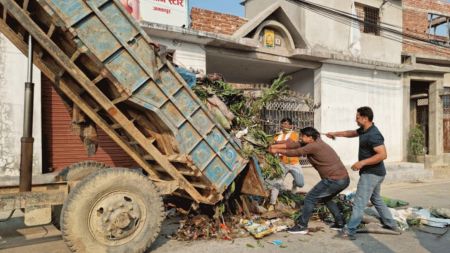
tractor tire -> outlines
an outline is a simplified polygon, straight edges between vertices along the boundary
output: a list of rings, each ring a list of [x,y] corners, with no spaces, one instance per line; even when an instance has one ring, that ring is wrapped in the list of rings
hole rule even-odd
[[[142,253],[151,245],[159,234],[165,213],[161,196],[152,181],[137,171],[124,168],[110,168],[97,171],[77,184],[69,194],[63,206],[61,218],[61,229],[64,240],[72,252],[119,253]]]
[[[96,171],[107,168],[109,167],[105,164],[100,162],[92,161],[84,161],[82,162],[76,163],[64,168],[58,175],[62,181],[77,181],[82,179]],[[61,226],[60,220],[61,218],[62,205],[56,205],[52,207],[52,223],[59,231]]]

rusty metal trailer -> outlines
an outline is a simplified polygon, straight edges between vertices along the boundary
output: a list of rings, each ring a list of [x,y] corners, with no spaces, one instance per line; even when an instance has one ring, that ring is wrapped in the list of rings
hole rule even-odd
[[[245,159],[233,138],[218,124],[170,63],[158,54],[158,48],[117,0],[0,0],[0,31],[22,52],[29,55],[30,66],[34,63],[54,84],[55,88],[72,107],[77,107],[127,153],[139,165],[140,170],[121,168],[108,168],[100,163],[81,161],[58,175],[48,174],[43,182],[31,182],[31,171],[30,156],[33,143],[31,134],[24,134],[32,128],[28,113],[22,141],[22,154],[20,184],[0,187],[0,211],[20,209],[25,210],[25,222],[29,225],[49,223],[52,212],[57,224],[61,226],[63,237],[70,249],[75,252],[142,252],[153,242],[159,231],[164,216],[161,195],[171,194],[188,198],[200,203],[213,205],[221,200],[225,191],[240,174],[244,179],[241,191],[248,194],[265,195],[257,163]],[[26,86],[28,96],[26,107],[28,112],[32,95],[32,77]]]

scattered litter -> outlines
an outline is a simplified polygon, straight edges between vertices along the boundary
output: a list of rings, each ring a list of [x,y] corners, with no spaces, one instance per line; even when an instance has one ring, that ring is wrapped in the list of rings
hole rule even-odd
[[[276,246],[280,247],[283,243],[283,241],[281,240],[273,240],[271,243]]]
[[[255,221],[253,220],[241,219],[240,223],[251,235],[257,239],[260,239],[268,235],[286,230],[288,227],[292,226],[294,222],[292,220],[288,219],[282,220],[284,219],[277,219],[269,220],[265,221],[260,219],[261,220]]]
[[[395,208],[399,207],[408,206],[409,204],[408,202],[401,200],[393,199],[386,197],[382,197],[383,200],[386,205],[390,208]]]
[[[397,209],[389,208],[390,212],[391,212],[393,217],[396,221],[400,229],[405,230],[412,226],[425,225],[440,228],[444,228],[450,225],[450,219],[435,217],[440,213],[444,214],[445,210],[440,209],[438,212],[435,208],[433,212],[428,209],[422,208],[417,208]],[[364,209],[367,215],[379,218],[379,215],[374,207]],[[375,222],[372,218],[370,222]]]
[[[235,137],[239,139],[241,138],[247,134],[248,134],[248,127],[244,128],[246,129],[237,132],[235,136],[237,136]]]
[[[241,223],[249,233],[257,239],[260,239],[275,232],[276,230],[277,229],[273,227],[269,227],[271,226],[267,224],[262,224],[254,222],[251,220],[241,220],[240,224]]]
[[[388,208],[397,224],[400,229],[404,231],[408,229],[409,227],[407,220],[412,214],[412,209],[401,209],[399,210],[391,208]],[[366,221],[368,221],[364,223],[380,223],[380,217],[375,207],[371,206],[373,207],[367,208],[365,210],[365,214],[366,214],[373,217],[373,218],[366,217]]]
[[[248,243],[245,245],[249,248],[255,248],[255,246],[249,243]]]
[[[433,208],[431,211],[431,214],[437,218],[450,219],[450,209],[446,208],[436,208],[438,209]]]
[[[257,240],[257,243],[258,247],[263,248],[264,248],[264,246],[262,242],[260,241],[262,240]]]
[[[450,225],[450,219],[446,219],[438,218],[432,216],[430,210],[426,209],[414,209],[413,211],[414,215],[418,216],[421,220],[421,224],[430,226],[434,227],[443,228],[449,225]]]

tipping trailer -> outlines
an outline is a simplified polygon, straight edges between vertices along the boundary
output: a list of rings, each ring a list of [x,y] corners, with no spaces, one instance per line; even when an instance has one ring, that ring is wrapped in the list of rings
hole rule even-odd
[[[159,233],[164,214],[161,195],[175,195],[191,199],[196,203],[213,205],[223,199],[224,192],[238,178],[244,178],[240,192],[255,195],[266,195],[256,159],[246,160],[237,143],[216,121],[176,71],[173,66],[158,54],[158,48],[117,0],[0,0],[0,30],[19,50],[28,55],[29,63],[28,79],[25,90],[25,114],[19,183],[0,183],[0,211],[23,209],[26,225],[36,225],[49,223],[53,215],[53,222],[60,227],[65,241],[73,252],[142,252],[149,247]],[[110,168],[97,162],[81,161],[58,174],[46,174],[33,181],[31,170],[33,139],[31,134],[33,94],[32,69],[33,62],[52,81],[56,90],[73,107],[77,107],[127,153],[142,169]]]

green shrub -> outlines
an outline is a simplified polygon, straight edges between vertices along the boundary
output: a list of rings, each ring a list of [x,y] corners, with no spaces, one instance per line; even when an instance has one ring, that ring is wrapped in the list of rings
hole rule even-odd
[[[420,125],[416,125],[413,129],[411,129],[409,136],[408,147],[409,155],[414,157],[424,155],[425,153],[425,136],[423,131]]]

